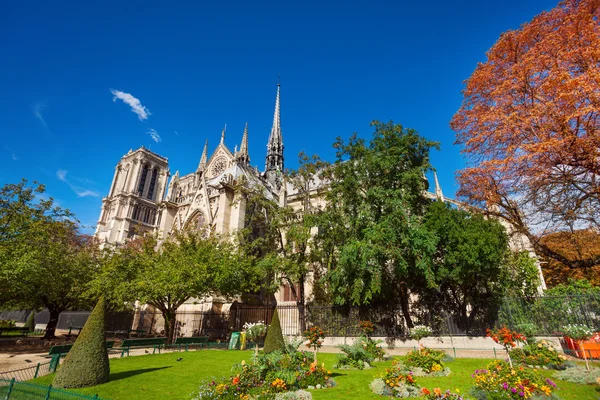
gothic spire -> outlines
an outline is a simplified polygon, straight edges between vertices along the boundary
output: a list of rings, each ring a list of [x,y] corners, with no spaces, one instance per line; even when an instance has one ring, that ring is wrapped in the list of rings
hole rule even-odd
[[[246,123],[243,135],[241,144],[240,149],[237,155],[237,158],[247,164],[248,164],[250,160],[248,152],[248,123]]]
[[[206,139],[202,155],[198,166],[198,170],[204,170],[206,166],[207,162],[208,143],[208,139]]]
[[[273,123],[267,146],[267,152],[265,168],[265,173],[268,179],[274,182],[281,173],[284,169],[284,164],[283,151],[284,147],[282,137],[280,122],[280,85],[278,82]]]
[[[439,184],[436,172],[434,171],[435,192],[436,196],[439,201],[443,202],[445,201],[444,196],[442,192],[441,186]]]
[[[224,140],[227,126],[226,123],[222,131],[221,136],[220,144],[224,144]]]

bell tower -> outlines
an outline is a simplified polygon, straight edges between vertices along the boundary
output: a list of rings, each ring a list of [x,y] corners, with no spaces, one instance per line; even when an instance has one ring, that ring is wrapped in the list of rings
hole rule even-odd
[[[95,234],[101,243],[120,244],[138,235],[151,231],[158,226],[158,206],[164,197],[169,173],[168,160],[142,147],[134,151],[130,150],[127,154],[123,156],[117,165],[109,193],[102,201],[102,208]]]

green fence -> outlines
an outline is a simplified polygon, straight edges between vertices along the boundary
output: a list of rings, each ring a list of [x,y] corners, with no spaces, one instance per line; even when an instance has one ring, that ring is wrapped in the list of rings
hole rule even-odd
[[[25,382],[18,382],[16,379],[8,380],[0,378],[0,400],[31,400],[35,399],[54,400],[89,399],[87,400],[103,400],[97,395],[89,396],[75,393],[60,389],[53,388],[52,386],[45,386],[33,384]]]
[[[561,335],[562,327],[568,324],[582,324],[594,331],[600,331],[600,297],[592,295],[583,295],[579,296],[549,296],[529,298],[504,298],[498,316],[498,325],[505,325],[512,329],[517,329],[518,325],[525,323],[531,323],[536,326],[538,335]]]
[[[50,374],[55,372],[60,361],[60,355],[55,355],[51,360],[43,363],[38,363],[29,367],[0,372],[0,379],[7,381],[14,379],[17,381],[26,381]],[[1,396],[0,400],[3,400]]]

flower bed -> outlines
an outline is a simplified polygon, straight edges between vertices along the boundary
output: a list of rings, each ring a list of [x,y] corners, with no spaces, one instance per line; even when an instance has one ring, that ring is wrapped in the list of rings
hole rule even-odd
[[[544,377],[535,371],[521,367],[512,369],[508,363],[501,361],[494,361],[488,365],[487,369],[482,370],[478,370],[472,375],[475,380],[473,393],[476,398],[480,400],[505,399],[526,399],[536,397],[549,398],[556,387],[555,383],[551,380]]]
[[[404,363],[415,376],[446,376],[450,374],[451,370],[443,365],[442,361],[446,356],[445,351],[431,349],[424,347],[407,353],[404,359]]]
[[[370,387],[372,392],[379,395],[397,397],[403,398],[408,397],[419,397],[422,393],[421,389],[417,384],[412,372],[407,369],[405,365],[395,360],[394,360],[391,368],[387,368],[385,373],[380,377],[371,382]]]
[[[525,345],[520,348],[516,348],[510,351],[510,356],[514,362],[523,365],[545,367],[555,369],[564,369],[565,365],[566,357],[558,352],[552,345],[551,343],[545,340]]]
[[[234,375],[227,378],[216,379],[201,385],[195,400],[214,399],[292,399],[296,398],[303,399],[306,392],[297,392],[301,389],[310,388],[322,388],[331,387],[336,384],[330,376],[331,372],[325,369],[323,364],[319,365],[316,361],[311,362],[304,352],[296,352],[291,354],[278,352],[273,352],[266,355],[258,356],[253,364],[249,364],[243,361],[233,367]]]

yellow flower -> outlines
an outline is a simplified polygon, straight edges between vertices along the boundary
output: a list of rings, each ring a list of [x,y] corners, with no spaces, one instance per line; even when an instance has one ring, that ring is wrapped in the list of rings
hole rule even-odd
[[[458,388],[456,388],[455,391],[458,395],[460,393],[460,389]]]

